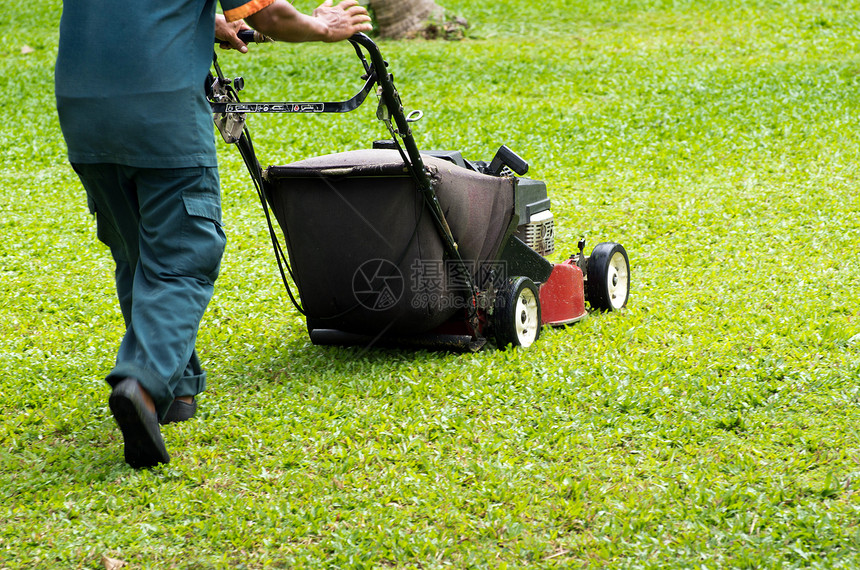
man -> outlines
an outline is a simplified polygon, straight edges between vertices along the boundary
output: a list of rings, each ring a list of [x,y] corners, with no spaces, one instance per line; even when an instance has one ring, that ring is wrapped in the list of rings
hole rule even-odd
[[[58,114],[72,164],[86,190],[90,211],[96,215],[98,238],[109,247],[116,264],[115,276],[118,297],[126,328],[113,369],[106,379],[112,389],[108,404],[123,434],[125,461],[136,469],[170,461],[158,424],[190,419],[197,410],[195,396],[205,389],[206,378],[196,354],[195,343],[200,320],[211,297],[226,239],[221,228],[220,193],[211,113],[204,95],[204,81],[211,64],[213,36],[243,53],[248,50],[235,33],[247,23],[269,37],[283,41],[339,41],[370,28],[370,17],[354,0],[346,0],[335,6],[328,0],[310,15],[302,14],[284,0],[219,0],[225,15],[216,17],[215,0],[142,0],[138,2],[117,2],[113,0],[65,0],[60,28],[60,42],[55,77]]]

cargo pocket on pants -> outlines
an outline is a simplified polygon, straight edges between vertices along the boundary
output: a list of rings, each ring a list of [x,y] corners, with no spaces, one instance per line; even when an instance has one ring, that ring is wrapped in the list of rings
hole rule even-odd
[[[186,191],[182,195],[185,211],[188,217],[183,227],[182,237],[185,246],[192,249],[198,271],[214,283],[220,269],[220,263],[226,244],[226,238],[221,225],[221,218],[220,195],[216,193],[195,191]]]

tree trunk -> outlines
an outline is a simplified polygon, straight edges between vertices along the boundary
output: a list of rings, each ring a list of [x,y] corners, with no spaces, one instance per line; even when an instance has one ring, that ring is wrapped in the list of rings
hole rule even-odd
[[[436,20],[441,24],[444,18],[444,9],[432,0],[369,0],[369,4],[375,17],[381,38],[401,38],[421,34],[428,20]]]

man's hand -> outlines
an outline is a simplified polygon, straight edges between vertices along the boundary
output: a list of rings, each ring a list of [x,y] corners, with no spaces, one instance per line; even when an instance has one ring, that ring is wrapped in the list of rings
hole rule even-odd
[[[259,32],[277,41],[296,42],[322,41],[333,42],[344,40],[359,32],[372,30],[371,19],[365,8],[358,5],[357,0],[344,0],[335,6],[332,0],[327,0],[310,15],[302,14],[285,0],[276,0],[271,4],[246,18],[249,24]]]
[[[251,28],[242,20],[228,23],[223,15],[217,13],[215,24],[215,38],[220,41],[220,47],[224,49],[235,49],[243,53],[248,53],[247,45],[238,38],[237,33],[242,30]]]
[[[335,42],[344,40],[359,32],[372,30],[371,19],[366,9],[358,4],[357,0],[342,0],[337,6],[333,6],[333,0],[326,0],[323,4],[314,10],[313,15],[324,23],[328,31],[327,36],[323,41],[330,42]]]

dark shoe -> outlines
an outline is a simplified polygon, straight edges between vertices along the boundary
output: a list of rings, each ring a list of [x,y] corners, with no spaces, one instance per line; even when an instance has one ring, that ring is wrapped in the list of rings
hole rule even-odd
[[[147,409],[142,390],[136,379],[128,378],[119,383],[114,387],[109,399],[109,405],[115,419],[123,434],[125,461],[134,469],[149,467],[169,462],[169,456],[160,432],[156,413]]]
[[[192,398],[192,402],[188,403],[178,399],[174,399],[171,405],[165,415],[160,421],[161,424],[167,424],[186,421],[190,419],[195,415],[197,408],[197,404],[196,399]]]

